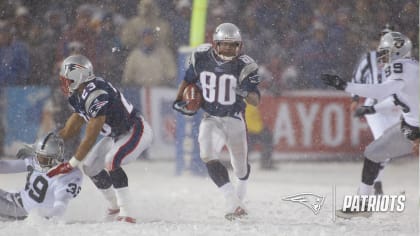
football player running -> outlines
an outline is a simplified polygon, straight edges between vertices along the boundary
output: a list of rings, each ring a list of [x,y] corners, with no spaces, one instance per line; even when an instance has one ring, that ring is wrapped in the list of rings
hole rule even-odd
[[[233,23],[222,23],[214,31],[212,45],[208,44],[201,45],[192,53],[189,66],[186,72],[184,79],[180,85],[177,96],[173,104],[174,109],[186,115],[192,115],[196,113],[186,109],[186,104],[182,99],[183,91],[188,84],[195,83],[201,88],[203,100],[202,108],[205,112],[199,127],[199,134],[198,138],[200,150],[200,156],[205,163],[210,177],[224,195],[227,203],[226,218],[230,220],[241,217],[247,214],[243,202],[246,192],[247,181],[250,173],[250,166],[248,162],[247,137],[246,124],[244,119],[245,101],[253,105],[258,105],[260,101],[260,94],[258,88],[260,78],[257,73],[258,67],[252,58],[241,53],[242,43],[240,31]],[[225,145],[229,151],[231,164],[237,180],[236,189],[230,181],[227,168],[219,161],[221,150]]]
[[[378,139],[386,129],[399,122],[401,113],[398,108],[396,108],[392,97],[388,97],[383,103],[384,106],[382,110],[371,114],[369,108],[377,103],[377,99],[367,98],[365,100],[363,106],[359,106],[360,100],[358,95],[354,94],[352,96],[352,101],[350,109],[353,113],[355,117],[365,117],[366,120],[369,126],[374,139]],[[383,82],[381,70],[385,64],[379,60],[380,58],[379,53],[375,50],[364,53],[355,69],[351,82],[363,84],[378,84]],[[383,191],[381,177],[383,173],[383,169],[388,160],[382,162],[380,171],[374,182],[374,194],[383,194]],[[388,25],[381,31],[380,36],[382,36],[392,31]]]
[[[32,147],[22,149],[18,152],[17,156],[20,160],[0,160],[0,173],[4,174],[15,173],[28,172],[25,188],[18,192],[7,192],[0,189],[0,220],[24,220],[31,212],[35,212],[41,216],[48,218],[59,217],[64,214],[70,200],[76,197],[81,190],[83,175],[79,169],[75,168],[66,175],[56,176],[51,178],[46,175],[48,171],[63,160],[64,144],[62,139],[50,132],[47,136],[38,139]]]
[[[132,210],[127,176],[121,165],[128,163],[137,159],[144,150],[150,146],[153,135],[150,126],[133,106],[125,98],[121,92],[103,79],[94,75],[92,64],[84,55],[73,55],[66,58],[62,63],[60,73],[61,87],[63,92],[68,96],[68,100],[74,111],[58,134],[65,140],[76,135],[79,135],[83,124],[87,123],[84,136],[73,157],[67,162],[61,164],[49,171],[48,176],[54,176],[67,173],[78,166],[83,161],[83,169],[85,174],[89,176],[95,185],[103,194],[109,205],[107,215],[111,218],[116,215],[116,220],[132,223],[136,222]],[[99,134],[104,136],[96,143]]]
[[[402,112],[402,118],[400,123],[396,124],[385,130],[381,137],[375,140],[366,147],[364,154],[365,156],[362,173],[362,182],[359,189],[359,195],[368,195],[372,194],[373,182],[377,176],[380,168],[380,163],[390,158],[394,158],[412,154],[418,155],[419,142],[420,138],[419,119],[419,83],[418,62],[411,58],[412,43],[406,36],[398,32],[390,32],[382,36],[378,49],[378,53],[380,53],[380,58],[385,64],[382,72],[385,78],[384,82],[380,84],[359,84],[347,82],[336,75],[325,74],[321,75],[321,79],[328,85],[335,87],[337,89],[367,97],[378,99],[380,102],[372,106],[366,107],[370,114],[380,111],[383,107],[383,100],[390,96],[394,99],[394,103],[400,107]],[[343,213],[353,214],[352,212],[345,212]]]

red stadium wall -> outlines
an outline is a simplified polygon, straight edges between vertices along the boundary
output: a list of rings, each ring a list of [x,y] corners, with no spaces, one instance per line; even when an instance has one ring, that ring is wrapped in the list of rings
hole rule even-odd
[[[365,147],[372,139],[369,129],[365,121],[352,117],[349,110],[350,101],[349,96],[341,92],[323,91],[305,91],[303,92],[293,92],[287,93],[280,97],[263,96],[260,108],[265,123],[273,133],[273,140],[276,153],[282,156],[294,156],[299,159],[324,158],[341,158],[356,157],[361,155]]]

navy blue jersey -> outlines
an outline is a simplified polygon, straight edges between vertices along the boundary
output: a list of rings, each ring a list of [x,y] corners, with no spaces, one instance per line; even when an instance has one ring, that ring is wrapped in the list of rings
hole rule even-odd
[[[132,118],[136,115],[136,111],[133,107],[124,97],[122,93],[112,86],[112,84],[103,80],[102,78],[97,77],[90,81],[89,81],[81,94],[73,93],[69,100],[70,105],[73,107],[74,111],[84,118],[87,123],[90,119],[102,115],[106,116],[106,120],[101,132],[102,135],[115,137],[128,131],[132,124]]]
[[[240,96],[236,95],[235,90],[238,86],[243,90],[250,92],[255,92],[259,95],[258,86],[260,79],[258,72],[258,67],[252,58],[246,55],[241,55],[229,61],[224,61],[218,58],[214,53],[210,44],[205,44],[198,47],[192,54],[189,67],[186,72],[184,79],[187,83],[197,83],[202,90],[203,100],[204,100],[202,108],[211,115],[216,116],[231,116],[239,112],[244,112],[246,105],[244,99]]]

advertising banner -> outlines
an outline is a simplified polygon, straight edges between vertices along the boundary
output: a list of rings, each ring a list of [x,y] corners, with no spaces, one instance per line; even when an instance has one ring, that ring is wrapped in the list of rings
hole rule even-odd
[[[350,112],[350,100],[349,96],[343,93],[330,91],[303,91],[287,93],[280,97],[263,96],[261,105],[259,107],[263,115],[264,122],[268,125],[273,134],[273,139],[275,154],[281,158],[302,159],[315,159],[319,158],[331,159],[357,157],[361,155],[365,147],[372,139],[369,128],[364,119],[354,118]]]

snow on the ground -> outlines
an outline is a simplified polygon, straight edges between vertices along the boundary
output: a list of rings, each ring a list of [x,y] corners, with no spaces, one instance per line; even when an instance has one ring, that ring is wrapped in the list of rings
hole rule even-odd
[[[261,171],[255,163],[250,179],[247,199],[245,203],[250,213],[246,219],[230,222],[224,219],[224,199],[210,179],[191,175],[187,173],[179,177],[174,177],[175,165],[170,162],[139,161],[126,166],[131,190],[135,203],[133,207],[138,223],[134,224],[115,222],[100,222],[105,213],[105,201],[87,177],[85,180],[82,191],[77,199],[70,203],[69,208],[63,220],[56,222],[48,221],[32,215],[24,221],[16,222],[0,222],[0,235],[67,236],[145,235],[149,236],[158,235],[209,235],[213,236],[224,235],[252,236],[257,235],[358,235],[418,235],[418,211],[419,207],[418,172],[418,160],[403,160],[390,163],[384,174],[384,192],[394,194],[405,191],[407,196],[406,209],[401,213],[376,213],[370,218],[355,218],[351,220],[338,219],[332,222],[332,186],[336,185],[337,208],[341,206],[343,195],[355,193],[360,181],[362,162],[348,163],[280,163],[277,171]],[[281,200],[288,196],[307,192],[327,197],[320,213],[316,215],[303,205]],[[10,175],[0,175],[0,189],[15,190],[24,185],[25,179],[24,174],[14,174]]]

